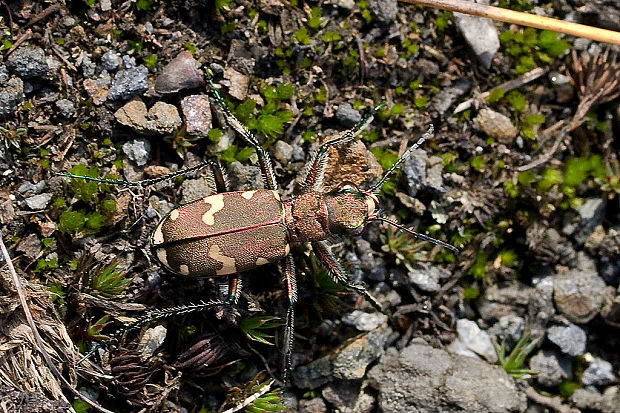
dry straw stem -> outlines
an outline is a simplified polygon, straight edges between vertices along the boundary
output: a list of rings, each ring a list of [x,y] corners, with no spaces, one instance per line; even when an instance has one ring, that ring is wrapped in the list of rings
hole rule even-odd
[[[620,45],[620,32],[592,27],[575,23],[510,10],[461,0],[399,0],[407,3],[421,5],[456,12],[489,18],[500,21],[568,34],[574,36],[588,38],[596,41]]]
[[[62,393],[61,386],[73,393],[75,397],[81,398],[95,410],[104,413],[113,413],[82,396],[62,374],[56,364],[61,360],[69,372],[70,380],[75,383],[76,377],[74,370],[66,366],[73,366],[73,361],[77,356],[74,352],[74,346],[64,327],[56,315],[48,292],[25,281],[21,281],[15,269],[0,232],[0,249],[11,277],[7,277],[6,270],[0,270],[0,291],[7,295],[0,295],[0,309],[4,320],[0,325],[0,383],[9,385],[26,392],[35,391],[49,395],[56,399],[63,399],[68,402]],[[14,299],[16,294],[24,314],[14,311],[18,306]],[[44,341],[40,334],[39,328],[48,340]],[[15,295],[11,293],[14,288]]]

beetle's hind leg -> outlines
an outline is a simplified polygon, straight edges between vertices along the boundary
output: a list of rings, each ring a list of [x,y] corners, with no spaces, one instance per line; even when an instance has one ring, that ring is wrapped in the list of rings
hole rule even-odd
[[[371,295],[363,285],[355,284],[351,282],[346,272],[331,250],[330,246],[324,241],[317,241],[311,243],[313,250],[317,257],[327,269],[333,278],[335,282],[343,285],[349,289],[361,295],[378,311],[385,314],[380,303]]]
[[[292,255],[288,254],[281,262],[280,265],[283,277],[283,280],[287,287],[287,294],[288,302],[284,338],[284,344],[283,351],[284,355],[283,378],[285,386],[290,382],[291,359],[294,341],[294,307],[297,300],[297,290],[294,259]]]
[[[260,145],[258,140],[232,113],[229,109],[216,88],[208,69],[206,70],[207,80],[212,91],[216,99],[224,114],[227,124],[241,136],[249,145],[253,147],[257,154],[261,171],[266,188],[272,190],[277,190],[278,186],[275,173],[271,159],[269,155]]]

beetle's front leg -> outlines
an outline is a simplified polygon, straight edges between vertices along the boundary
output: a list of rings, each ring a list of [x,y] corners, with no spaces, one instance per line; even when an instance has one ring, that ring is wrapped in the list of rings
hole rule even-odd
[[[285,385],[289,382],[289,377],[291,366],[291,358],[294,341],[294,306],[297,300],[297,290],[294,259],[292,254],[289,254],[281,261],[280,265],[283,277],[283,281],[287,287],[288,306],[287,311],[284,338],[284,346],[283,350],[284,354],[284,376],[283,378]]]
[[[352,128],[346,131],[335,138],[328,141],[319,146],[313,155],[311,160],[308,164],[308,166],[304,173],[304,177],[302,181],[302,193],[311,192],[320,192],[322,188],[324,174],[327,162],[327,154],[330,147],[342,143],[348,142],[352,140],[357,136],[369,125],[373,118],[373,114],[380,109],[384,105],[378,105],[366,116],[361,120]]]
[[[334,280],[334,281],[363,296],[374,308],[383,313],[384,313],[380,303],[371,295],[363,285],[353,284],[350,280],[346,272],[331,250],[330,246],[324,241],[317,241],[311,243],[313,250],[317,257],[327,269]]]

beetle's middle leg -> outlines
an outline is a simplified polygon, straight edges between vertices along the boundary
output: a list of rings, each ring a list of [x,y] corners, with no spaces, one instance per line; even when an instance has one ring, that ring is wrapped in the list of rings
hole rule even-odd
[[[313,250],[317,257],[327,269],[333,278],[335,282],[343,285],[349,289],[361,295],[377,310],[382,313],[384,313],[380,303],[371,295],[363,285],[355,284],[349,279],[348,275],[340,263],[331,250],[330,246],[324,241],[316,241],[311,243]]]

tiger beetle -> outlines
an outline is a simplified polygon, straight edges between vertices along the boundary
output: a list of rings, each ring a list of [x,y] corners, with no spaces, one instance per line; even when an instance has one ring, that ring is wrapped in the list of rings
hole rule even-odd
[[[217,193],[199,198],[175,207],[158,223],[150,239],[151,250],[162,266],[172,273],[190,277],[208,277],[227,276],[229,300],[221,305],[235,303],[240,291],[238,274],[269,263],[279,263],[288,298],[284,338],[284,381],[290,373],[294,326],[294,306],[297,300],[295,265],[291,250],[292,245],[309,243],[314,253],[336,282],[361,295],[378,311],[383,312],[380,304],[367,290],[363,284],[354,284],[333,253],[327,240],[335,235],[358,236],[371,222],[385,222],[413,236],[456,252],[457,248],[444,242],[414,231],[381,215],[377,195],[381,187],[402,163],[433,134],[433,126],[389,168],[377,183],[365,190],[347,182],[334,190],[324,193],[323,182],[329,147],[352,141],[367,127],[383,104],[377,106],[351,129],[344,132],[318,146],[305,170],[300,193],[287,201],[281,200],[274,170],[269,154],[261,147],[257,138],[231,113],[214,84],[208,68],[206,78],[216,101],[222,110],[227,124],[243,138],[256,152],[265,189],[229,192],[219,163],[210,161],[162,177],[135,182],[101,179],[66,173],[56,173],[62,176],[112,184],[144,187],[207,167],[213,171]],[[133,323],[129,327],[174,313],[192,311],[202,305],[195,305],[184,308],[157,310]],[[219,304],[211,300],[201,306],[206,308]]]

